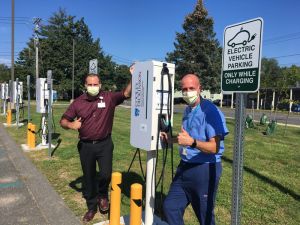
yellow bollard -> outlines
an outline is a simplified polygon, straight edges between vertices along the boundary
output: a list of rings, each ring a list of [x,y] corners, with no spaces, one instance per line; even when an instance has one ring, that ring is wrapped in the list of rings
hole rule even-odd
[[[31,138],[31,129],[32,123],[28,123],[27,132],[27,146],[29,147],[30,146]]]
[[[131,189],[130,193],[131,197],[130,202],[130,225],[141,225],[142,221],[142,185],[137,183],[135,183],[131,185]]]
[[[7,110],[7,125],[10,126],[11,125],[12,117],[12,111],[11,110]]]
[[[122,182],[122,174],[118,172],[114,172],[113,174],[112,172],[111,190],[111,194],[110,213],[110,225],[120,225],[120,212],[121,194],[121,190],[119,186]]]
[[[30,144],[29,148],[35,148],[35,144],[36,138],[35,133],[36,125],[32,124],[31,127],[31,133]]]

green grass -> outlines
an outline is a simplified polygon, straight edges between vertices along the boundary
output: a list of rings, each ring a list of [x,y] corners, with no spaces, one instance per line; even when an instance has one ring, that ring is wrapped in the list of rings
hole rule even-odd
[[[242,224],[259,225],[273,224],[280,225],[295,225],[300,224],[300,168],[299,164],[300,158],[300,128],[288,128],[284,133],[284,127],[277,127],[275,134],[268,136],[262,135],[266,127],[256,126],[256,129],[247,129],[245,133],[243,191]],[[55,189],[74,213],[80,217],[85,213],[86,207],[80,191],[82,174],[78,154],[76,147],[78,138],[77,132],[60,128],[58,124],[60,118],[66,107],[60,105],[54,107],[54,117],[56,125],[56,133],[60,135],[54,142],[61,138],[61,143],[54,153],[53,157],[49,160],[47,150],[26,153],[33,162],[46,176]],[[143,182],[143,179],[137,156],[129,173],[127,171],[136,149],[129,144],[130,124],[130,110],[120,107],[116,109],[113,131],[113,139],[115,144],[113,166],[113,170],[123,173],[121,215],[129,214],[129,195],[130,185],[135,182]],[[231,214],[232,161],[234,137],[234,120],[226,120],[230,133],[225,140],[226,148],[223,160],[223,172],[219,187],[215,212],[216,214],[217,224],[230,224]],[[13,136],[18,144],[25,143],[26,137],[26,127],[18,128],[8,128],[9,133]],[[164,183],[163,196],[167,194],[171,178],[171,163],[169,154]],[[186,224],[198,224],[191,207],[187,208],[185,215]],[[174,114],[174,135],[180,130],[181,114]],[[178,165],[177,145],[174,145],[174,168]],[[40,114],[34,114],[32,108],[33,122],[39,126]],[[146,163],[146,153],[141,150],[141,158],[144,171]],[[160,174],[162,162],[162,157],[160,153],[158,161],[158,174]],[[107,219],[107,215],[102,217],[98,214],[93,223]],[[158,187],[157,202],[160,203],[160,186]]]

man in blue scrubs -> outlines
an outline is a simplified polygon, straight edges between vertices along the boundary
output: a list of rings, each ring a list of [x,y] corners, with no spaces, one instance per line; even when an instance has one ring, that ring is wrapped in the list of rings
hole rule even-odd
[[[181,160],[172,183],[168,194],[164,202],[164,213],[168,223],[171,225],[180,225],[184,224],[183,217],[186,208],[190,203],[201,225],[214,225],[215,221],[214,210],[216,194],[222,171],[221,157],[224,151],[224,139],[228,132],[223,114],[214,104],[200,96],[201,88],[201,84],[197,75],[193,74],[187,74],[182,78],[181,83],[183,98],[188,104],[184,112],[181,131],[178,135],[179,152]]]

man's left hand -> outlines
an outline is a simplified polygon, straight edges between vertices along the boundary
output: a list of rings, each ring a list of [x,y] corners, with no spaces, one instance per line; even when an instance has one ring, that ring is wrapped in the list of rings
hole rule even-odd
[[[130,70],[131,75],[133,75],[135,63],[133,63],[130,67],[129,72]]]
[[[181,145],[187,146],[192,145],[194,140],[182,126],[181,131],[178,135],[177,137],[178,141],[178,144]]]

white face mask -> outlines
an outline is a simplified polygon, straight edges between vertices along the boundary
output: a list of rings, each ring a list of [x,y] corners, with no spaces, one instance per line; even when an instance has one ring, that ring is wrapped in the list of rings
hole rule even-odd
[[[185,91],[187,92],[182,92],[183,97],[184,101],[186,101],[188,105],[191,105],[195,103],[199,96],[197,91]]]
[[[97,96],[100,90],[100,86],[87,86],[87,93],[92,96]]]

